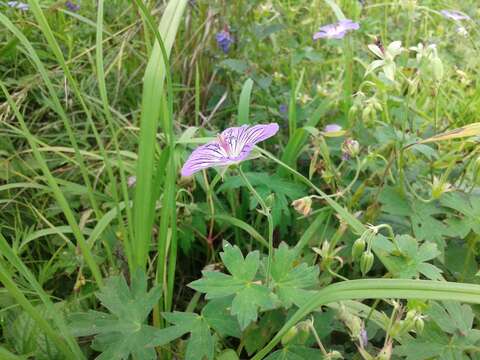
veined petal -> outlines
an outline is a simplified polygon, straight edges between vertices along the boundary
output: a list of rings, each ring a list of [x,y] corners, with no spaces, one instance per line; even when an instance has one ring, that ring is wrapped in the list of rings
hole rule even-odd
[[[182,168],[181,173],[182,176],[189,176],[198,171],[214,166],[228,165],[231,161],[229,160],[228,156],[217,141],[212,141],[195,149],[189,157]]]
[[[232,127],[223,131],[217,140],[212,141],[194,150],[184,165],[181,172],[182,176],[189,176],[200,170],[215,166],[224,166],[240,162],[248,157],[255,144],[269,138],[278,132],[279,126],[275,123],[270,124],[249,126],[245,125],[238,127]]]

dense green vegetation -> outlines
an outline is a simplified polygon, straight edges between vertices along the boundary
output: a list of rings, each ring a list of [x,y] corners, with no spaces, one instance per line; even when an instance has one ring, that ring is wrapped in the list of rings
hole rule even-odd
[[[480,284],[478,258],[480,234],[480,47],[480,8],[476,0],[366,0],[262,1],[112,0],[84,1],[27,0],[0,4],[0,359],[289,359],[480,359]]]

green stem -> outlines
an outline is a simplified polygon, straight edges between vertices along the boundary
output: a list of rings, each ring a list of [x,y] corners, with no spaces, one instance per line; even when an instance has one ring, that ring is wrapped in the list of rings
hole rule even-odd
[[[267,217],[268,225],[268,255],[266,277],[266,285],[268,286],[270,281],[270,277],[271,267],[273,256],[273,219],[271,215],[270,210],[262,198],[253,187],[248,179],[245,175],[240,166],[238,168],[239,173],[252,195],[256,198],[262,209],[262,213]]]
[[[312,183],[309,179],[280,160],[267,151],[263,149],[256,147],[257,151],[278,164],[287,170],[291,173],[301,181],[315,190],[326,203],[333,208],[344,221],[353,229],[355,233],[362,234],[366,229],[364,225],[344,208],[338,203]]]

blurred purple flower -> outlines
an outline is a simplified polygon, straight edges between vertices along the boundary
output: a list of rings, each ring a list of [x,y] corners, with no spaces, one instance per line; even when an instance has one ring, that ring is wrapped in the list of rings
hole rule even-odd
[[[283,114],[287,113],[288,109],[288,108],[286,104],[280,104],[279,108],[279,112],[282,114]]]
[[[470,20],[471,18],[469,16],[462,13],[458,11],[454,10],[441,10],[440,12],[445,18],[455,20],[453,21]]]
[[[135,177],[137,176],[129,176],[127,179],[127,186],[130,188],[134,186],[135,186],[137,178]]]
[[[6,3],[8,4],[7,5],[12,8],[15,8],[20,10],[25,11],[29,10],[29,5],[25,3],[17,1],[10,1]]]
[[[318,32],[313,35],[313,39],[316,40],[323,38],[326,39],[340,39],[344,37],[348,31],[359,30],[359,24],[349,19],[345,19],[333,24],[325,25],[320,28]]]
[[[364,348],[366,348],[368,345],[368,335],[366,330],[362,325],[362,328],[360,332],[359,338],[361,347]]]
[[[341,131],[342,129],[342,127],[340,125],[336,124],[327,124],[324,128],[324,132],[328,133]]]
[[[233,38],[230,33],[227,26],[225,26],[224,30],[223,30],[216,34],[216,40],[218,45],[222,50],[226,54],[229,50],[230,46],[233,42]]]
[[[218,135],[217,139],[199,147],[193,151],[185,163],[181,171],[181,176],[189,176],[200,170],[216,166],[226,166],[238,163],[245,159],[253,149],[254,145],[271,137],[277,133],[279,129],[278,124],[274,123],[263,125],[258,125],[250,126],[246,125],[228,128]]]
[[[65,2],[65,5],[70,11],[75,12],[79,10],[80,8],[80,4],[78,4],[72,1],[69,0]]]

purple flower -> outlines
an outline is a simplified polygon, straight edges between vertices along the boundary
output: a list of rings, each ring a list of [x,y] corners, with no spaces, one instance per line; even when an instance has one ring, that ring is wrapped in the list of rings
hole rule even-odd
[[[65,5],[70,11],[75,12],[79,10],[80,8],[80,4],[78,4],[72,1],[69,0],[65,2]]]
[[[285,104],[281,104],[279,107],[279,111],[282,115],[283,114],[287,113],[288,109],[287,105]]]
[[[359,339],[360,344],[362,348],[366,348],[368,345],[368,335],[366,330],[362,325],[362,328],[360,332]]]
[[[455,20],[453,21],[470,20],[471,18],[469,16],[462,13],[458,11],[454,10],[441,10],[440,12],[445,18]]]
[[[246,125],[228,128],[218,135],[217,139],[199,147],[193,151],[185,163],[181,171],[181,176],[189,176],[200,170],[216,166],[226,166],[238,163],[246,158],[253,149],[254,145],[271,137],[277,133],[279,129],[278,124],[274,123],[263,125],[258,125],[250,126]]]
[[[223,30],[216,34],[216,40],[218,45],[222,50],[226,54],[229,50],[230,46],[233,42],[233,38],[230,33],[227,26],[225,26],[224,30]]]
[[[321,38],[328,39],[340,39],[344,37],[348,31],[359,30],[359,24],[349,19],[345,19],[333,24],[326,25],[320,28],[318,32],[313,35],[313,40],[317,40]]]
[[[136,176],[129,176],[127,179],[127,186],[130,188],[134,186],[135,186],[136,182]]]
[[[336,124],[329,124],[324,127],[324,131],[325,133],[338,132],[342,130],[342,127],[340,125]]]
[[[18,9],[24,11],[28,11],[29,9],[29,5],[25,3],[17,1],[10,1],[6,3],[9,7]]]

